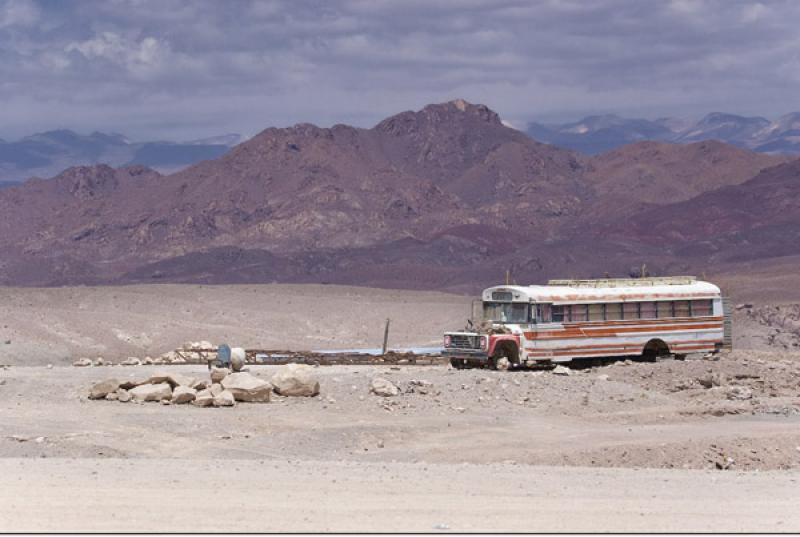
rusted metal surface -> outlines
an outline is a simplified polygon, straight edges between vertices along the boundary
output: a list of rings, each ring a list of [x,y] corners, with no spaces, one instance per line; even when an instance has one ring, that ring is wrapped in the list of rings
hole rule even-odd
[[[364,353],[345,352],[341,353],[324,353],[305,351],[246,349],[246,364],[279,365],[293,363],[298,363],[312,365],[356,365],[360,364],[379,365],[442,365],[448,363],[448,359],[438,354],[425,354],[389,352],[379,355]],[[179,349],[174,352],[191,364],[206,364],[210,361],[216,360],[217,349]]]

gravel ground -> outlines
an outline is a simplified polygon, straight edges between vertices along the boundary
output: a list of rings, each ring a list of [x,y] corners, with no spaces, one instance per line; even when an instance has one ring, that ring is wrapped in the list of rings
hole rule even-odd
[[[737,352],[715,361],[699,360],[648,362],[620,361],[610,365],[573,370],[569,376],[546,371],[455,370],[444,366],[326,366],[314,368],[322,384],[319,398],[276,398],[269,404],[241,404],[231,409],[202,408],[87,400],[87,392],[92,383],[109,378],[144,378],[166,367],[10,367],[0,371],[0,457],[95,457],[282,458],[287,452],[300,459],[324,460],[464,462],[511,461],[529,464],[628,467],[760,470],[800,468],[800,359],[767,353]],[[377,375],[390,380],[402,389],[396,398],[370,395],[369,384]],[[201,377],[208,375],[204,366],[168,366],[186,375]],[[268,380],[277,366],[250,366],[251,373]]]

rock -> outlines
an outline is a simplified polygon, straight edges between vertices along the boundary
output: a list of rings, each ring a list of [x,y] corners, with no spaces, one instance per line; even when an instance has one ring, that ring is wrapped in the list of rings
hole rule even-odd
[[[142,363],[145,365],[153,365],[153,360],[152,358],[148,356],[149,357],[145,357]]]
[[[202,379],[196,379],[198,380],[194,380],[190,387],[198,391],[204,390],[208,388],[211,384],[212,383],[208,380]]]
[[[221,386],[226,390],[232,393],[236,401],[249,402],[269,402],[272,386],[267,382],[245,372],[237,372],[226,376],[221,382]]]
[[[213,367],[210,372],[210,376],[212,383],[220,383],[222,379],[229,374],[230,374],[230,370],[226,368]]]
[[[223,407],[227,407],[236,405],[234,395],[228,390],[222,390],[218,395],[214,396],[213,401],[214,406]]]
[[[87,358],[83,358],[73,362],[73,366],[78,367],[88,367],[93,365],[92,361]]]
[[[174,390],[172,394],[171,402],[174,404],[185,404],[191,402],[195,399],[196,395],[196,391],[190,387],[178,385]]]
[[[411,386],[427,387],[429,388],[433,386],[433,383],[427,380],[421,380],[413,379],[408,382]]]
[[[118,400],[118,393],[114,392],[110,393],[108,393],[105,397],[106,400],[110,401],[114,401]]]
[[[239,372],[244,367],[246,359],[246,354],[244,349],[239,347],[232,347],[230,353],[231,367],[234,372]]]
[[[141,361],[138,358],[134,357],[130,357],[125,360],[121,362],[120,361],[120,365],[127,366],[137,366],[141,365]]]
[[[602,381],[607,381],[609,378],[610,377],[606,374],[602,374],[597,376],[597,380]]]
[[[139,401],[160,401],[163,399],[171,399],[172,395],[172,391],[168,383],[161,383],[159,384],[143,384],[130,390],[130,393],[134,400]]]
[[[370,392],[378,396],[389,397],[398,395],[400,391],[398,387],[388,380],[378,377],[377,377],[372,380],[370,388]]]
[[[148,379],[133,380],[135,379],[128,379],[120,383],[120,388],[127,390],[129,390],[138,386],[148,383]]]
[[[698,377],[696,380],[700,385],[707,389],[712,387],[721,386],[724,382],[724,378],[721,374],[717,373],[709,373],[701,377]]]
[[[95,366],[102,366],[106,365],[106,364],[105,360],[101,357],[99,357],[95,360],[94,365]]]
[[[100,399],[104,398],[109,394],[119,389],[121,383],[116,379],[111,378],[95,384],[91,388],[89,394],[89,399]]]
[[[53,367],[53,365],[51,364],[47,364],[47,369],[52,369]]]
[[[224,389],[220,384],[215,383],[210,386],[209,390],[212,395],[216,397],[216,396],[220,394]]]
[[[733,386],[727,389],[726,395],[727,399],[732,400],[747,400],[752,399],[753,395],[751,390],[749,388],[742,386]]]
[[[163,358],[159,357],[152,359],[152,361],[153,365],[161,365],[165,364],[165,360]]]
[[[287,364],[280,369],[271,379],[272,386],[276,393],[283,396],[315,396],[319,394],[320,390],[320,386],[311,366],[300,364]]]
[[[174,389],[177,386],[182,386],[191,387],[195,380],[193,378],[176,373],[158,372],[153,375],[150,378],[147,382],[152,384],[167,383]]]
[[[559,375],[563,375],[568,376],[572,374],[572,370],[571,369],[561,365],[557,365],[552,371],[553,374]]]
[[[181,356],[177,356],[171,360],[171,363],[174,364],[179,364],[186,363],[186,359]]]
[[[128,390],[123,389],[119,389],[116,393],[117,395],[117,400],[120,402],[124,402],[122,403],[129,402],[132,398],[132,397]]]
[[[201,407],[205,407],[212,406],[214,402],[214,397],[209,390],[202,390],[197,392],[195,398],[190,404]]]
[[[196,346],[197,349],[208,350],[212,350],[216,349],[212,342],[205,340],[196,343],[197,347]]]

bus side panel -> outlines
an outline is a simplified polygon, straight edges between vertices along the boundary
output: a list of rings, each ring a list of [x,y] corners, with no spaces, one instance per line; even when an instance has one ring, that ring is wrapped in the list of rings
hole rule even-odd
[[[667,344],[671,352],[680,354],[713,351],[716,345],[723,341],[723,319],[715,316],[703,318],[672,319],[620,322],[572,323],[546,324],[538,325],[535,330],[525,332],[525,356],[528,361],[542,360],[565,361],[581,357],[600,357],[634,355],[641,354],[646,344],[653,339],[660,339]]]

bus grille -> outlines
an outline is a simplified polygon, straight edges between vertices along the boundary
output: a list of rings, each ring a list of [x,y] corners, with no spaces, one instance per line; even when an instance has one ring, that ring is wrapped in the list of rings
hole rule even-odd
[[[479,349],[479,336],[472,336],[460,334],[451,335],[451,341],[450,348],[461,349]]]

